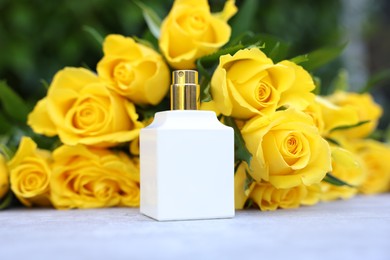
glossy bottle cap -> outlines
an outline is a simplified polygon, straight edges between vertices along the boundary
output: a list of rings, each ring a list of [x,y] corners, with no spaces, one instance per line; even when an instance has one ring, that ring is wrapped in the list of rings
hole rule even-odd
[[[173,72],[172,76],[171,95],[171,110],[198,110],[200,103],[200,88],[198,84],[198,72],[194,70],[177,70]]]

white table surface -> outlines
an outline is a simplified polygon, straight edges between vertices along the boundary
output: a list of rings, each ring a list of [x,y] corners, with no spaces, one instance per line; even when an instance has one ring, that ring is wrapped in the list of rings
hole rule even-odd
[[[166,222],[157,222],[140,214],[138,208],[121,208],[59,211],[51,209],[13,209],[0,212],[0,260],[13,259],[140,259],[277,259],[377,259],[390,260],[390,193],[376,196],[359,197],[346,201],[339,201],[291,210],[280,210],[272,212],[261,212],[257,210],[237,211],[234,219]]]

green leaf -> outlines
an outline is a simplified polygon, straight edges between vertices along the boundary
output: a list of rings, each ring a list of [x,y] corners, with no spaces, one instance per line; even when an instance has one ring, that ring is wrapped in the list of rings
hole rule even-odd
[[[87,63],[83,62],[81,65],[81,67],[91,71],[93,71],[93,69],[91,69],[91,68]]]
[[[264,46],[262,49],[263,52],[276,63],[286,58],[288,51],[290,47],[290,44],[272,35],[264,34],[259,34],[257,37]]]
[[[231,22],[232,34],[232,38],[237,36],[238,34],[242,32],[249,31],[252,24],[255,19],[255,16],[257,12],[259,3],[261,3],[257,0],[245,0],[241,5],[237,14],[233,17]]]
[[[140,121],[141,120],[146,120],[154,117],[155,113],[162,111],[166,111],[170,109],[170,101],[168,98],[164,98],[158,105],[152,106],[142,106],[144,107],[138,106],[136,107],[137,113],[137,114],[141,115]]]
[[[289,46],[287,43],[283,42],[276,38],[276,37],[264,34],[259,34],[255,35],[251,33],[245,33],[240,35],[237,39],[233,40],[234,44],[229,44],[225,47],[209,55],[204,56],[198,59],[196,62],[197,67],[200,72],[207,72],[205,68],[210,68],[217,65],[219,60],[220,56],[229,54],[234,55],[238,51],[247,48],[259,48],[269,57],[275,61],[284,58]],[[208,78],[212,78],[211,77],[210,73],[205,73]]]
[[[152,49],[155,49],[156,50],[154,45],[150,42],[144,39],[142,39],[136,36],[132,36],[133,39],[137,42]]]
[[[10,158],[12,158],[16,150],[18,149],[20,141],[23,136],[31,136],[33,132],[32,131],[28,126],[24,125],[14,125],[7,134],[3,135],[0,136],[0,149],[4,154]]]
[[[384,141],[389,144],[390,144],[390,124],[386,130],[385,129],[384,136]]]
[[[225,124],[233,128],[234,132],[235,150],[235,157],[236,161],[244,161],[250,166],[251,161],[252,159],[252,155],[248,150],[245,144],[245,142],[241,134],[240,130],[239,130],[235,121],[234,118],[230,117],[224,117],[224,120]]]
[[[304,61],[300,62],[300,65],[309,71],[312,71],[330,62],[339,56],[347,45],[346,43],[345,43],[338,46],[329,47],[325,47],[314,51],[307,54],[301,55],[291,59],[294,60],[302,60],[306,58],[307,58],[307,61]]]
[[[332,144],[339,146],[340,146],[340,143],[339,142],[332,138],[326,137],[325,140]]]
[[[294,62],[294,63],[299,65],[300,64],[304,62],[305,62],[309,61],[308,54],[303,54],[305,55],[300,55],[295,57],[289,60],[292,62]]]
[[[390,79],[390,68],[379,71],[372,76],[371,77],[366,84],[362,89],[360,92],[362,93],[369,92],[373,87],[378,85],[382,83],[382,82],[389,81]]]
[[[270,50],[268,54],[268,57],[272,59],[274,61],[278,60],[278,58],[277,58],[279,54],[281,46],[281,42],[277,41],[279,42],[276,42]],[[267,46],[265,43],[264,48]]]
[[[345,69],[343,68],[339,70],[338,74],[333,81],[330,86],[331,86],[330,88],[333,92],[336,91],[347,91],[349,87],[348,78],[349,78],[348,71]]]
[[[100,46],[102,46],[104,40],[104,36],[103,38],[100,33],[94,28],[90,26],[86,25],[85,25],[81,28],[85,31],[89,33],[92,37],[99,45]]]
[[[201,84],[200,84],[202,89],[202,85],[204,85],[203,89],[208,84],[209,84],[210,81],[212,76],[211,74],[201,60],[202,59],[198,59],[196,62],[196,66],[198,71],[201,76],[202,74]]]
[[[151,30],[145,30],[141,37],[144,40],[152,44],[155,47],[152,49],[159,50],[159,46],[158,41],[150,31]]]
[[[29,109],[26,104],[21,97],[8,86],[5,81],[0,81],[0,100],[2,104],[4,111],[8,117],[15,120],[20,123],[25,124],[27,119],[27,116],[29,112]]]
[[[47,90],[48,90],[50,85],[45,79],[41,79],[40,81],[47,92]]]
[[[9,191],[5,197],[1,200],[0,201],[0,210],[1,210],[5,209],[9,207],[13,199],[13,195],[12,192]]]
[[[224,47],[224,48],[231,47],[237,45],[242,45],[242,41],[245,41],[245,39],[248,39],[255,36],[256,35],[252,32],[248,31],[245,31],[243,32],[228,42]]]
[[[9,148],[8,146],[2,143],[0,143],[0,153],[4,155],[5,159],[8,161],[12,159],[13,157],[15,152],[10,149]]]
[[[387,141],[385,140],[386,136],[385,138],[386,131],[382,129],[376,129],[366,138],[375,140],[381,142]]]
[[[366,121],[361,121],[355,124],[351,125],[347,125],[336,127],[330,130],[330,132],[338,131],[341,130],[345,130],[360,126],[366,124],[370,122],[370,120],[364,120]]]
[[[144,18],[147,24],[149,29],[153,35],[154,37],[158,39],[160,35],[160,29],[162,20],[161,19],[154,10],[149,7],[140,1],[136,0],[133,0],[134,3],[142,10]]]
[[[8,120],[4,115],[1,110],[0,112],[0,135],[3,134],[9,133],[12,128],[12,123],[10,122],[8,122]]]
[[[239,44],[232,46],[228,46],[230,47],[223,48],[209,55],[204,56],[200,58],[196,61],[197,66],[199,66],[204,69],[206,67],[211,67],[217,64],[218,64],[220,56],[230,54],[230,55],[234,55],[237,51],[242,49],[246,47],[240,43]]]
[[[250,208],[254,205],[254,201],[253,200],[249,198],[245,203],[243,208],[245,209],[249,209]]]
[[[266,55],[276,63],[286,58],[288,51],[290,47],[290,44],[275,36],[266,34],[258,34],[254,35],[248,34],[241,39],[240,43],[246,48],[257,47],[261,49]]]
[[[252,185],[255,181],[252,177],[248,172],[249,171],[245,170],[246,176],[246,178],[244,182],[244,191],[247,196],[249,195],[250,189]]]
[[[200,86],[200,96],[201,94],[200,101],[203,102],[208,102],[212,100],[212,97],[210,91],[211,86],[210,81],[205,78],[206,77],[202,77],[201,79]],[[203,81],[207,81],[208,82],[207,84],[203,83]]]
[[[314,94],[319,95],[321,92],[321,79],[318,77],[312,75],[313,80],[315,85],[315,89],[313,91]]]
[[[54,150],[59,147],[62,143],[59,138],[58,136],[50,137],[49,137],[32,132],[27,134],[26,135],[31,137],[37,144],[41,149],[52,150]]]
[[[354,186],[349,184],[341,180],[330,173],[327,173],[323,180],[324,181],[335,186],[341,186],[356,187]]]

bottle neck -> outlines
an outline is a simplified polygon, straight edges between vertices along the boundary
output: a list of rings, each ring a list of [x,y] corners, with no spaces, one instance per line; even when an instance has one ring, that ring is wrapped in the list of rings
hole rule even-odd
[[[199,85],[191,84],[173,84],[171,87],[171,110],[198,110],[200,106],[200,92]]]

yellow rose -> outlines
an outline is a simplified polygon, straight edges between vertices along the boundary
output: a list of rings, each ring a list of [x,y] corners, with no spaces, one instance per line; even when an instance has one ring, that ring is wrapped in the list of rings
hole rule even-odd
[[[275,188],[272,184],[266,182],[262,182],[256,184],[250,195],[250,197],[259,207],[262,211],[266,211],[275,210],[278,208],[288,209],[289,208],[295,208],[299,207],[302,201],[306,198],[307,194],[307,187],[303,185],[285,189],[279,189]]]
[[[6,165],[5,159],[1,153],[0,155],[0,201],[3,197],[8,192],[9,188],[9,178],[8,169]]]
[[[39,101],[28,117],[28,123],[36,133],[44,134],[50,136],[58,135],[63,143],[69,145],[83,144],[106,147],[115,145],[119,143],[129,141],[138,137],[140,129],[143,125],[138,120],[134,104],[114,92],[110,91],[102,81],[93,73],[85,69],[79,68],[66,68],[56,74],[45,98]]]
[[[73,146],[68,146],[64,145],[56,149],[53,153],[53,173],[50,184],[51,188],[51,198],[54,206],[59,209],[80,208],[89,208],[119,206],[138,206],[140,197],[139,182],[139,168],[138,161],[132,160],[123,153],[110,151],[105,149],[93,148],[81,145]]]
[[[152,49],[136,42],[131,38],[126,37],[119,35],[110,35],[105,38],[103,45],[104,56],[97,66],[97,72],[101,78],[108,82],[108,87],[119,94],[128,98],[134,103],[143,105],[148,104],[157,105],[166,94],[169,88],[170,80],[170,72],[161,55],[156,52]]]
[[[321,188],[320,184],[312,184],[314,185],[306,186],[306,194],[301,201],[301,205],[309,206],[317,204],[320,201],[321,197]]]
[[[311,117],[303,112],[292,109],[278,111],[268,116],[258,116],[248,121],[244,126],[241,131],[247,147],[249,151],[253,156],[251,164],[251,175],[257,181],[263,180],[268,181],[277,188],[291,188],[303,184],[307,186],[320,182],[331,169],[331,158],[329,145],[320,135]]]
[[[129,147],[129,151],[131,155],[139,156],[140,154],[140,147],[139,138],[137,138],[130,142]]]
[[[379,105],[375,103],[372,97],[369,93],[362,94],[347,92],[343,92],[339,91],[330,96],[327,97],[328,100],[338,106],[353,109],[357,112],[358,116],[358,122],[369,120],[370,122],[357,127],[355,127],[345,130],[341,130],[335,131],[335,134],[344,136],[350,138],[362,138],[366,137],[372,133],[376,128],[378,121],[382,114],[382,109]]]
[[[240,50],[233,55],[221,55],[219,63],[212,77],[211,84],[211,94],[217,108],[224,115],[243,119],[247,119],[257,115],[264,115],[272,113],[281,107],[294,107],[297,109],[302,110],[308,106],[314,98],[314,94],[310,93],[315,87],[311,75],[301,67],[289,61],[285,61],[275,64],[261,51],[257,48]]]
[[[315,98],[303,111],[310,116],[311,116],[314,124],[318,129],[320,134],[323,135],[325,127],[325,123],[323,119],[320,105],[317,101],[317,100],[319,97],[320,96],[316,96]]]
[[[234,179],[235,189],[235,209],[243,209],[244,206],[247,200],[252,189],[254,188],[255,182],[253,182],[250,184],[247,183],[247,177],[248,167],[246,163],[242,162],[238,167],[235,173]]]
[[[367,194],[374,194],[384,192],[388,190],[390,182],[390,147],[387,145],[377,141],[368,139],[366,140],[355,140],[348,143],[355,153],[361,158],[363,162],[363,166],[366,171],[366,177],[363,182],[359,189],[362,193]]]
[[[228,19],[235,14],[237,10],[233,0],[228,0],[225,5],[224,9],[221,13],[213,14],[210,13],[210,8],[206,0],[176,0],[170,12],[161,24],[161,33],[159,41],[159,45],[162,52],[168,62],[173,68],[180,69],[190,69],[195,68],[195,60],[201,57],[212,53],[228,42],[231,34],[231,29],[227,22]]]
[[[139,137],[130,142],[129,147],[129,153],[134,156],[139,156],[140,154],[140,143]],[[143,126],[146,127],[152,123],[154,119],[153,117],[150,117],[142,121]]]
[[[312,116],[313,119],[320,132],[324,136],[329,136],[332,129],[343,126],[353,125],[359,123],[359,118],[357,112],[354,108],[350,107],[341,107],[332,103],[325,98],[320,96],[316,96],[314,102],[309,105],[305,110],[306,113]]]
[[[214,101],[212,100],[207,102],[202,102],[200,105],[200,110],[209,111],[213,111],[218,117],[221,113],[220,112],[217,108]]]
[[[361,185],[365,178],[365,172],[363,168],[359,157],[355,154],[345,149],[339,147],[335,147],[331,146],[332,158],[332,175],[349,184],[357,187]],[[354,187],[344,186],[336,186],[322,181],[321,186],[322,193],[321,198],[324,201],[329,201],[339,199],[339,198],[346,199],[353,197],[358,191],[358,189]]]
[[[16,196],[24,205],[29,206],[37,205],[38,206],[47,206],[51,205],[49,198],[50,191],[49,182],[51,176],[50,161],[50,154],[48,151],[37,149],[37,146],[31,138],[23,137],[16,153],[12,159],[8,162],[8,166],[10,174],[11,189]]]

